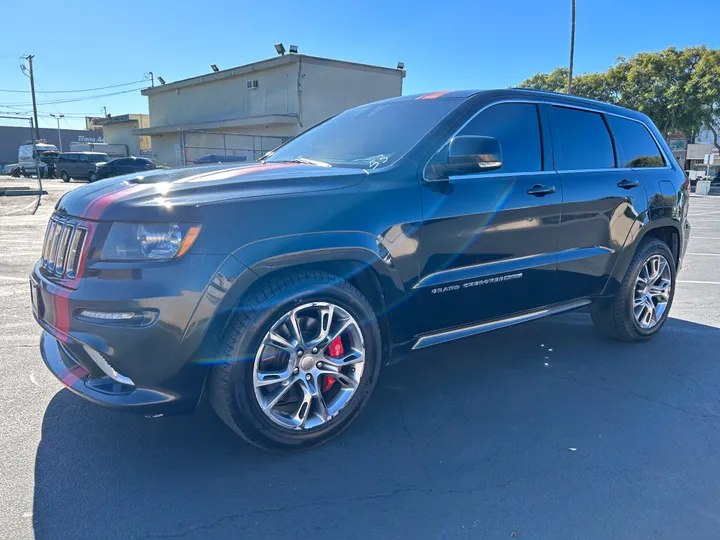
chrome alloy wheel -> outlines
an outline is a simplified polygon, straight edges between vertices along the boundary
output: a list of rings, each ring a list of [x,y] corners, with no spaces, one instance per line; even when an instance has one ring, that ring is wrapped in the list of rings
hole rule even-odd
[[[633,311],[636,322],[643,329],[651,329],[661,320],[667,308],[670,297],[672,285],[672,279],[670,267],[666,258],[662,255],[657,254],[652,256],[644,263],[638,275],[635,286],[633,304]]]
[[[263,411],[273,422],[287,429],[300,430],[312,429],[322,425],[337,415],[348,403],[356,391],[362,376],[365,362],[365,351],[362,333],[356,320],[344,309],[334,304],[323,302],[312,302],[295,308],[281,317],[266,334],[256,354],[253,370],[253,385],[257,401]]]

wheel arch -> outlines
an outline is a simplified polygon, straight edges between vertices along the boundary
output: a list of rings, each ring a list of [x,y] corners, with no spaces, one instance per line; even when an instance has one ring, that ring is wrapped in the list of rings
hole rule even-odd
[[[383,357],[389,359],[389,347],[395,340],[394,307],[405,299],[405,291],[392,259],[375,237],[367,234],[354,232],[333,234],[321,233],[284,238],[268,240],[252,244],[235,252],[232,258],[246,270],[242,275],[242,279],[235,279],[219,301],[216,297],[212,315],[209,319],[196,356],[207,359],[216,357],[220,343],[239,305],[258,287],[270,280],[289,272],[307,270],[321,270],[348,282],[363,294],[375,312],[382,333]]]
[[[627,242],[620,254],[602,296],[615,294],[625,275],[633,257],[643,239],[647,237],[657,238],[667,244],[673,256],[676,269],[679,265],[680,256],[682,252],[681,239],[681,226],[679,221],[671,218],[663,218],[647,222],[642,225],[632,239]]]

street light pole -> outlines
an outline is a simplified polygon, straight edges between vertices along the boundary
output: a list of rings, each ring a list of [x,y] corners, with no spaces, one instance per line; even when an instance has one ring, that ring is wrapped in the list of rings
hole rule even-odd
[[[60,119],[64,117],[64,115],[62,114],[55,115],[55,114],[50,113],[50,116],[54,117],[57,121],[58,136],[59,142],[59,147],[61,153],[63,151],[60,127]]]

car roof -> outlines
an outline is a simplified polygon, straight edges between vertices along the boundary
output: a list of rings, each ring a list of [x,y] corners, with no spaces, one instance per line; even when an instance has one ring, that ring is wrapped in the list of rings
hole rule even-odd
[[[64,154],[82,154],[101,155],[107,155],[107,154],[103,152],[85,151],[71,151],[69,152],[61,152]]]
[[[384,101],[413,100],[452,99],[468,99],[481,96],[488,99],[520,99],[524,98],[541,101],[546,100],[552,103],[575,105],[643,120],[647,119],[646,115],[636,111],[604,102],[572,95],[524,88],[506,88],[504,89],[474,90],[446,90],[396,97]]]

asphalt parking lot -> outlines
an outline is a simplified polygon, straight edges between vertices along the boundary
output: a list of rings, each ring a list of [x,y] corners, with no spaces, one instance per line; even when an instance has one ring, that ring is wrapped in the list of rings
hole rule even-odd
[[[691,198],[693,232],[668,323],[652,342],[630,345],[602,340],[585,314],[569,314],[430,349],[383,371],[375,395],[357,422],[339,438],[316,450],[294,455],[265,454],[238,439],[206,406],[192,416],[151,419],[107,411],[75,397],[47,372],[38,352],[39,330],[32,317],[26,276],[40,252],[45,226],[55,201],[65,191],[81,184],[45,181],[49,194],[36,215],[0,216],[0,539],[29,539],[372,538],[573,539],[702,539],[720,536],[720,197]]]

